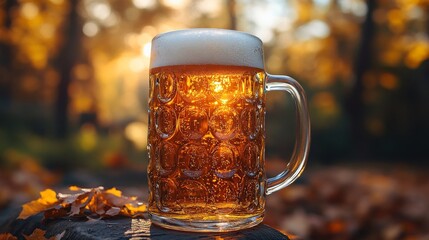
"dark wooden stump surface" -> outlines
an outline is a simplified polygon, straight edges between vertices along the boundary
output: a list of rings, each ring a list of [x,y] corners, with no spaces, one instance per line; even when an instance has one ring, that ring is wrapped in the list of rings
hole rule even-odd
[[[239,231],[224,233],[197,233],[183,232],[165,229],[152,224],[149,220],[142,218],[118,218],[98,220],[85,220],[69,218],[47,221],[43,221],[43,217],[40,213],[25,220],[15,220],[19,212],[10,210],[2,212],[0,219],[0,233],[4,232],[8,232],[23,240],[23,234],[30,235],[37,227],[46,231],[45,237],[49,238],[64,232],[63,239],[81,240],[134,239],[157,239],[161,240],[204,239],[279,239],[289,240],[290,238],[277,230],[266,225],[262,224],[252,228]]]

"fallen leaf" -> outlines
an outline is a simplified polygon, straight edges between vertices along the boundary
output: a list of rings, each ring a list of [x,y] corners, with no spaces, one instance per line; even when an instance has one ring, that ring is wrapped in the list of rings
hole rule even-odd
[[[122,196],[122,192],[121,191],[116,189],[117,188],[112,188],[105,191],[105,193],[108,193],[114,195],[118,197],[121,197]]]
[[[46,232],[45,231],[38,228],[37,228],[29,235],[25,235],[25,234],[23,235],[26,240],[46,240],[45,236],[44,236]]]
[[[142,216],[147,210],[146,205],[138,202],[136,197],[131,197],[123,196],[121,191],[115,188],[112,188],[105,191],[103,187],[91,188],[81,188],[76,186],[72,186],[68,188],[73,193],[60,193],[56,194],[54,191],[49,189],[42,192],[40,198],[24,205],[19,218],[24,219],[32,215],[43,212],[45,218],[58,218],[68,216],[94,218],[105,218],[119,215],[131,217]]]
[[[44,218],[47,219],[61,218],[62,217],[70,216],[69,212],[67,208],[63,208],[57,209],[53,208],[55,209],[50,209],[45,211],[44,214]]]
[[[145,204],[139,203],[129,203],[131,204],[126,204],[124,208],[120,211],[122,215],[132,217],[143,216],[144,213],[147,212],[147,207]]]
[[[17,240],[18,238],[9,233],[1,233],[0,236],[0,240]]]
[[[37,228],[29,235],[23,235],[26,240],[61,240],[65,233],[65,231],[64,231],[61,233],[56,235],[49,238],[47,238],[45,237],[46,231],[45,231],[41,229]]]
[[[92,198],[94,194],[91,192],[84,192],[84,193],[77,195],[75,201],[74,200],[71,204],[71,210],[70,215],[72,216],[81,214],[84,209],[92,199]]]
[[[55,191],[54,191],[50,189],[46,189],[40,193],[40,198],[23,205],[22,210],[19,216],[18,215],[18,219],[25,219],[29,217],[38,213],[43,212],[52,208],[56,205],[58,204],[58,199],[57,199]]]
[[[70,185],[69,190],[74,191],[80,191],[78,190],[82,189],[76,186],[71,186]]]
[[[119,214],[121,210],[121,209],[117,207],[114,207],[110,208],[107,212],[106,210],[105,214],[111,216],[115,216]]]

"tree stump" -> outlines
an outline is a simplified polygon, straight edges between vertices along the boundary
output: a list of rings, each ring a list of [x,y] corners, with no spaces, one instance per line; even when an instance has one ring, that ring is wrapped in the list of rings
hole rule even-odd
[[[19,211],[10,211],[1,213],[0,220],[1,225],[0,232],[8,232],[20,239],[24,239],[24,235],[30,235],[37,227],[46,231],[45,237],[49,238],[59,234],[64,233],[62,239],[81,240],[131,239],[141,239],[178,240],[189,239],[189,240],[198,239],[280,239],[289,240],[290,238],[277,230],[264,224],[261,224],[252,228],[239,231],[224,233],[195,233],[170,230],[159,227],[153,224],[148,220],[144,218],[128,218],[120,217],[109,219],[91,220],[87,220],[68,218],[44,221],[42,214],[35,215],[25,220],[14,220],[18,215]]]

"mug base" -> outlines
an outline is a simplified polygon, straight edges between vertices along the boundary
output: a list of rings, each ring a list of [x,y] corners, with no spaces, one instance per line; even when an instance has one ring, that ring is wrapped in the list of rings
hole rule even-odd
[[[157,225],[164,228],[181,231],[200,232],[227,232],[240,230],[253,227],[261,223],[264,217],[264,213],[259,214],[254,216],[243,219],[233,220],[228,219],[228,220],[223,219],[215,220],[206,220],[184,219],[180,219],[168,217],[160,216],[153,213],[149,213],[150,218],[153,224]]]

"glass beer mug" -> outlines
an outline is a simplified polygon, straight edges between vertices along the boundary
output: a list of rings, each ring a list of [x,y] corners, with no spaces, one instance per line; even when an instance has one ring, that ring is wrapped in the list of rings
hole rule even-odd
[[[148,176],[150,193],[148,210],[153,223],[167,228],[186,231],[221,232],[237,230],[254,226],[263,220],[266,196],[287,186],[299,177],[305,166],[309,148],[310,136],[310,123],[304,91],[295,80],[287,76],[268,75],[264,70],[262,43],[260,39],[250,34],[230,30],[212,29],[192,29],[164,33],[155,37],[152,42],[150,69],[149,120],[148,147],[149,155]],[[296,103],[297,115],[297,129],[295,149],[286,169],[273,178],[266,179],[264,167],[265,159],[265,98],[268,91],[285,91],[291,94]]]

